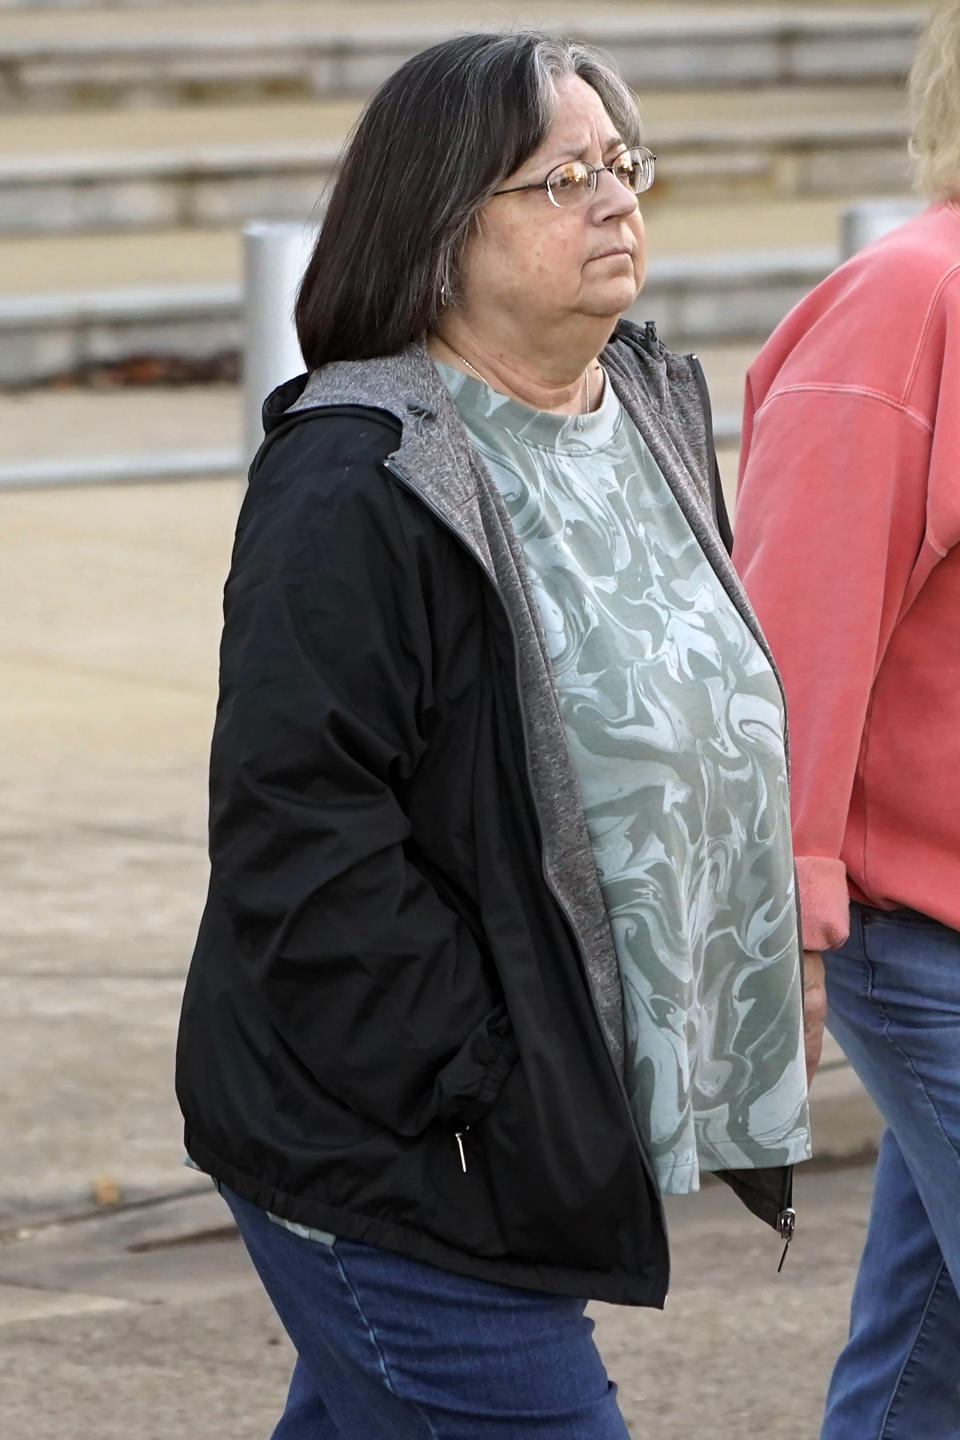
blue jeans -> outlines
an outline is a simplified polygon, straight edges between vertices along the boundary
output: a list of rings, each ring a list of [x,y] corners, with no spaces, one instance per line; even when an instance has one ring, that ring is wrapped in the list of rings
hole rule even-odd
[[[880,1145],[868,1232],[852,1302],[850,1337],[836,1364],[829,1391],[821,1440],[956,1440],[960,1435],[960,998],[960,933],[910,911],[884,912],[853,905],[848,944],[826,956],[829,1027],[888,1124]]]
[[[628,1434],[595,1344],[583,1301],[465,1278],[377,1248],[339,1239],[332,1244],[297,1236],[224,1187],[223,1192],[254,1264],[298,1355],[285,1408],[273,1440],[628,1440]]]

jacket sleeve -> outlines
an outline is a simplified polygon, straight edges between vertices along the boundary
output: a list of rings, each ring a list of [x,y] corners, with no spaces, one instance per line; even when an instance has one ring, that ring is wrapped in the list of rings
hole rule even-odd
[[[899,612],[915,556],[923,539],[929,428],[903,406],[854,387],[797,385],[773,393],[756,414],[748,382],[733,558],[780,669],[787,696],[791,738],[793,826],[805,947],[819,951],[842,944],[850,930],[846,868],[841,855],[874,680]]]
[[[431,620],[424,584],[426,511],[374,462],[295,454],[296,474],[283,461],[297,441],[280,440],[271,475],[258,475],[244,508],[225,594],[219,703],[212,749],[210,839],[213,883],[230,920],[241,962],[268,1012],[278,1043],[291,1050],[310,1078],[354,1112],[405,1136],[416,1135],[435,1118],[464,1125],[491,1103],[517,1052],[493,968],[462,919],[440,898],[419,864],[415,838],[399,797],[424,753],[433,712]],[[304,422],[319,434],[325,421]]]

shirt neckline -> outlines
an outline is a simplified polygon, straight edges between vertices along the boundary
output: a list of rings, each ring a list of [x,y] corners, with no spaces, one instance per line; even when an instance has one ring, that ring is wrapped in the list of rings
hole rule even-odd
[[[585,451],[602,448],[613,439],[622,421],[622,405],[605,373],[603,394],[599,406],[588,414],[562,415],[533,408],[502,394],[484,381],[434,358],[434,364],[468,427],[480,431],[504,431],[526,446],[583,455]]]

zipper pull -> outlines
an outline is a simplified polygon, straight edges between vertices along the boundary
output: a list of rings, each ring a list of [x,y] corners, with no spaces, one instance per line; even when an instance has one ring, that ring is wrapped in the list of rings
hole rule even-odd
[[[469,1126],[462,1131],[455,1132],[455,1138],[459,1153],[461,1167],[464,1174],[468,1173],[463,1138],[469,1128]]]
[[[796,1211],[792,1208],[788,1208],[778,1213],[776,1224],[777,1232],[784,1241],[784,1247],[777,1270],[778,1275],[783,1270],[790,1244],[793,1238],[796,1222]]]

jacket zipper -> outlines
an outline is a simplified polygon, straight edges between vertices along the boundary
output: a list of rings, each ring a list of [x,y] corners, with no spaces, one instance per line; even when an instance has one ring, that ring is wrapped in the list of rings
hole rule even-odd
[[[733,535],[722,487],[716,448],[712,406],[705,374],[698,355],[692,352],[684,357],[688,361],[703,412],[709,453],[712,463],[711,490],[718,531],[728,555],[732,549]]]
[[[793,1207],[788,1206],[778,1213],[776,1224],[777,1231],[780,1237],[785,1243],[777,1269],[778,1275],[783,1271],[790,1245],[794,1235],[796,1220],[796,1213]]]
[[[717,465],[712,410],[707,382],[699,357],[695,352],[686,355],[703,409],[707,428],[707,437],[713,457],[716,487],[720,486],[719,470]],[[782,1273],[796,1225],[796,1213],[791,1204],[785,1204],[776,1217],[776,1231],[785,1244],[776,1273]],[[784,728],[783,732],[785,763],[788,782],[791,774],[791,749],[787,715],[788,711],[787,700],[784,684],[772,653],[767,653],[766,657],[777,682],[784,711]],[[803,950],[802,923],[799,901],[800,890],[796,864],[793,865],[798,942],[800,958],[801,997],[803,990]],[[724,513],[726,517],[726,507],[724,502]]]
[[[629,1121],[629,1130],[636,1144],[643,1168],[656,1198],[662,1229],[666,1236],[666,1219],[661,1192],[634,1121],[624,1080],[605,1035],[583,950],[571,917],[548,876],[543,862],[544,844],[543,826],[530,770],[528,733],[522,700],[519,707],[523,732],[525,770],[528,787],[537,824],[541,858],[541,873],[546,887],[566,924],[575,946],[582,972],[587,978],[587,989],[600,1035]],[[518,695],[522,695],[519,671],[517,638],[512,617],[504,601],[494,576],[481,559],[445,517],[405,474],[387,459],[383,466],[427,508],[479,567],[491,587],[506,618],[513,643],[515,673]],[[465,1129],[454,1133],[462,1168],[466,1174],[466,1162],[463,1140]]]
[[[714,461],[714,488],[720,489],[720,477],[717,463],[711,402],[705,375],[698,354],[692,353],[686,355],[703,410],[707,429],[707,438]],[[776,1216],[776,1231],[785,1244],[776,1273],[782,1273],[796,1225],[796,1212],[792,1205],[785,1203]],[[785,690],[781,675],[772,655],[768,653],[766,658],[771,667],[778,685],[784,710],[784,747],[786,772],[789,781],[791,767],[790,740],[787,722],[787,703]],[[802,928],[799,904],[799,882],[795,863],[794,878],[798,941],[801,960],[801,992],[802,988],[802,957],[803,951]],[[720,494],[730,543],[733,539],[721,490]],[[731,547],[721,528],[721,538],[729,551]],[[648,321],[648,339],[651,326]],[[714,503],[716,508],[717,498],[715,494]]]

